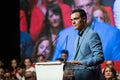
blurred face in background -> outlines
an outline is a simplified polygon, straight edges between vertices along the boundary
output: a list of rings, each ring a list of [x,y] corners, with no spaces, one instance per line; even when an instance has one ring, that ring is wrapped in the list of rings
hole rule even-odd
[[[110,79],[113,78],[113,74],[109,67],[108,66],[105,70],[105,71],[104,75],[106,79]]]
[[[37,55],[43,54],[47,59],[51,51],[50,42],[49,40],[44,40],[39,44],[38,49],[38,51]]]
[[[1,59],[0,62],[0,67],[4,66],[4,63]]]
[[[118,72],[117,79],[118,80],[120,80],[120,72]]]
[[[92,22],[93,16],[94,2],[93,0],[74,0],[75,2],[75,6],[84,10],[85,10],[85,11],[87,15],[87,24],[90,24]]]
[[[48,18],[50,22],[51,25],[53,25],[51,26],[55,28],[59,26],[61,18],[60,20],[60,14],[54,14],[50,9],[48,13]]]
[[[20,68],[16,71],[21,75],[22,75],[24,70],[21,68]]]
[[[93,14],[94,17],[98,18],[99,21],[104,22],[104,14],[101,10],[97,9],[99,10],[95,10]]]
[[[10,80],[11,73],[9,72],[5,72],[4,76],[5,78],[5,80]]]
[[[68,56],[67,53],[62,53],[61,58],[65,60],[67,60]]]
[[[11,62],[11,66],[14,68],[18,67],[17,66],[17,60],[13,59]]]
[[[25,59],[24,63],[27,68],[31,67],[32,64],[30,60],[29,59]]]
[[[2,68],[0,68],[0,76],[4,76],[4,69]]]
[[[37,60],[39,62],[45,62],[45,57],[41,56],[39,56]]]
[[[114,67],[114,62],[112,60],[108,60],[107,62],[106,60],[106,65],[112,67]]]
[[[25,71],[25,80],[35,80],[35,77],[31,71],[27,71],[26,73]]]

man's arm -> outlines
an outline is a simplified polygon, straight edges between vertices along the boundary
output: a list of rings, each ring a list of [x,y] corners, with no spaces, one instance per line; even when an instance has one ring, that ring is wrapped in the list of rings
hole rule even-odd
[[[102,44],[100,39],[97,33],[96,33],[92,35],[89,42],[89,46],[91,50],[92,57],[90,57],[82,61],[82,64],[88,66],[98,65],[99,64],[103,62],[104,61],[104,57],[102,48]]]

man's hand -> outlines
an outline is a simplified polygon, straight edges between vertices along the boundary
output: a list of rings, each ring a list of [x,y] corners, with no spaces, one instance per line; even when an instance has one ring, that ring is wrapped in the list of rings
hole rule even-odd
[[[72,64],[76,64],[81,65],[83,64],[79,61],[76,61],[72,60],[74,61],[68,61],[68,63]]]

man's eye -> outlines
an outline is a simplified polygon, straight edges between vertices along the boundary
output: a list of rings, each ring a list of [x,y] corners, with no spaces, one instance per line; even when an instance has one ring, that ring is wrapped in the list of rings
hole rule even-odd
[[[74,20],[78,20],[80,18],[74,18]]]

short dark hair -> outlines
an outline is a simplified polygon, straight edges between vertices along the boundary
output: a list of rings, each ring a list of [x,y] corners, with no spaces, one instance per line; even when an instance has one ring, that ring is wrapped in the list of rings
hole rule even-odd
[[[68,56],[68,51],[66,50],[62,50],[61,54],[66,53]]]
[[[76,13],[74,12],[79,12],[80,13],[80,17],[83,18],[87,18],[86,12],[82,9],[78,8],[76,8],[72,10],[71,14]]]

